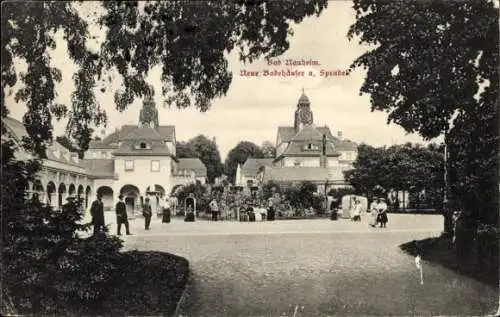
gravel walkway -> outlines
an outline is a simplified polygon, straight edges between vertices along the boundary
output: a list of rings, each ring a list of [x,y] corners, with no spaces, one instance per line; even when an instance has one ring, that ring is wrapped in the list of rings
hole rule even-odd
[[[188,285],[187,296],[180,310],[181,316],[329,316],[376,315],[380,316],[435,315],[484,315],[494,312],[498,303],[498,295],[495,289],[436,265],[424,262],[424,285],[420,285],[420,277],[413,258],[400,251],[398,246],[404,242],[438,235],[442,225],[442,217],[427,216],[393,215],[390,220],[391,227],[384,229],[369,229],[365,223],[354,223],[343,220],[335,222],[327,220],[280,221],[265,223],[209,223],[205,222],[187,223],[176,221],[169,224],[153,223],[151,231],[145,232],[135,221],[132,227],[136,235],[124,238],[126,249],[167,251],[189,259],[192,271],[192,283]]]

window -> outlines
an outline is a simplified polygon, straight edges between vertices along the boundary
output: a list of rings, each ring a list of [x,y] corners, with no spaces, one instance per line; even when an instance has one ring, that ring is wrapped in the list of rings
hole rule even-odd
[[[156,160],[152,160],[151,163],[151,172],[159,172],[160,170],[160,161]]]
[[[253,180],[247,180],[247,187],[252,187],[253,185]]]
[[[134,169],[134,161],[132,160],[125,160],[125,171],[133,171]]]
[[[145,142],[141,142],[140,144],[140,148],[142,149],[146,149],[147,147],[146,143]]]
[[[311,143],[309,144],[308,144],[304,146],[303,145],[303,150],[306,151],[317,151],[319,150],[319,146],[317,144],[313,144]]]

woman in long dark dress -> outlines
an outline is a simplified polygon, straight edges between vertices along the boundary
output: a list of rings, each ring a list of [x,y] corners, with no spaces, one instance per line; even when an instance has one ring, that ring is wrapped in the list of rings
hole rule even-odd
[[[150,230],[150,226],[152,214],[152,210],[151,206],[149,202],[150,201],[149,198],[145,198],[145,203],[143,207],[143,214],[145,221],[145,230]]]
[[[170,203],[169,199],[165,199],[164,206],[163,204],[162,217],[162,223],[170,223],[171,214]]]

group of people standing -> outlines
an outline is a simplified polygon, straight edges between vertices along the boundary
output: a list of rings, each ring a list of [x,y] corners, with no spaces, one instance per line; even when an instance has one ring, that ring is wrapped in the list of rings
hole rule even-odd
[[[386,203],[384,198],[376,197],[374,197],[374,200],[370,206],[368,212],[370,212],[369,223],[370,227],[375,227],[379,224],[381,228],[383,227],[385,228],[388,222],[387,210],[388,208],[387,203]]]
[[[105,224],[104,209],[102,198],[102,194],[98,193],[95,201],[92,203],[90,211],[92,218],[91,222],[93,226],[94,236],[102,232],[107,232],[108,230]],[[133,235],[130,231],[129,219],[126,206],[123,195],[118,196],[118,201],[115,206],[115,210],[117,222],[117,235],[121,237],[121,231],[122,225],[125,226],[126,234],[129,235]],[[144,218],[144,226],[145,230],[150,230],[151,221],[153,214],[152,206],[151,206],[149,198],[145,198],[142,208],[142,214]],[[162,217],[162,222],[166,223],[170,222],[170,210],[168,201],[167,199],[161,207],[163,216]]]

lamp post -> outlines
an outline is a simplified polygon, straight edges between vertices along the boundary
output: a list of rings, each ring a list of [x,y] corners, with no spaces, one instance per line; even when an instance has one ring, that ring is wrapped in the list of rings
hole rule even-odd
[[[443,205],[444,227],[444,234],[447,235],[451,234],[452,230],[452,210],[450,210],[449,189],[448,161],[449,157],[448,143],[449,133],[453,127],[453,123],[458,115],[460,113],[456,110],[451,119],[451,123],[448,129],[444,130],[444,159],[443,157],[444,165],[444,178],[443,201]]]

